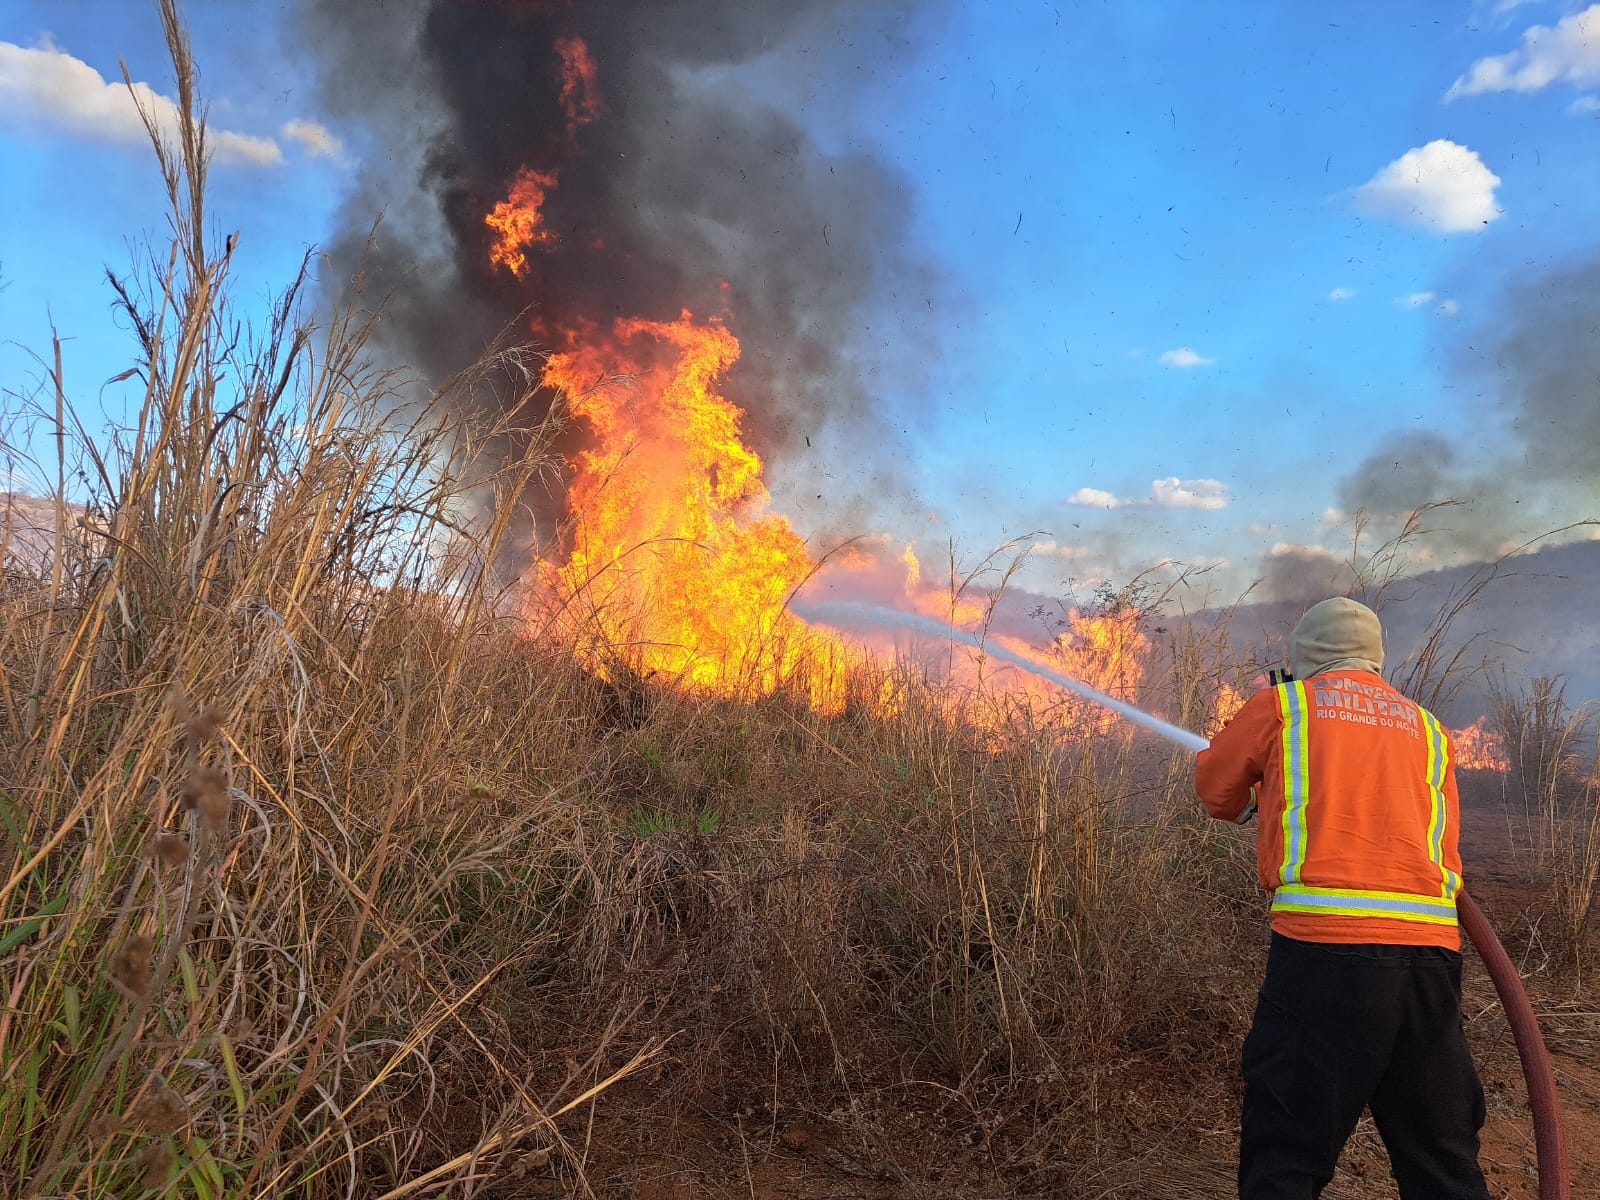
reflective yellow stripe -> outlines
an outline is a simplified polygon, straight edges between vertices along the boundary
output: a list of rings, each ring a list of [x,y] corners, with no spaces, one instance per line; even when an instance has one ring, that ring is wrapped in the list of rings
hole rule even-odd
[[[1350,917],[1374,917],[1449,926],[1458,924],[1455,902],[1450,899],[1396,892],[1314,887],[1302,885],[1282,885],[1275,891],[1272,907],[1275,912],[1293,912]]]
[[[1291,885],[1300,879],[1306,857],[1307,837],[1305,810],[1309,794],[1307,699],[1303,682],[1294,681],[1278,685],[1277,690],[1282,726],[1282,747],[1285,803],[1282,819],[1284,850],[1280,879]]]
[[[1444,865],[1443,845],[1448,816],[1447,802],[1443,786],[1450,759],[1448,741],[1440,724],[1434,716],[1425,710],[1419,710],[1423,722],[1427,745],[1427,772],[1431,809],[1428,840],[1429,858],[1440,871],[1442,882],[1440,896],[1447,900],[1452,899],[1459,888],[1459,877]]]

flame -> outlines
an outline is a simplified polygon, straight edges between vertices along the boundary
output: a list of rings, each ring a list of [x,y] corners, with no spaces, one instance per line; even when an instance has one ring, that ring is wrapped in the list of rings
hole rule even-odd
[[[580,128],[596,119],[604,109],[598,85],[598,74],[596,64],[585,41],[576,35],[557,39],[555,49],[562,62],[562,87],[560,99],[563,110],[567,117],[569,136],[575,135]]]
[[[484,220],[500,236],[490,250],[491,265],[504,266],[520,278],[525,274],[527,263],[524,248],[553,240],[554,234],[543,226],[542,207],[549,191],[556,187],[557,173],[522,168],[512,181],[507,200],[497,203]]]
[[[1239,690],[1224,681],[1220,686],[1212,702],[1212,708],[1208,728],[1213,731],[1219,730],[1234,718],[1244,705],[1246,698]]]
[[[809,633],[784,607],[793,590],[817,568],[804,543],[785,518],[768,514],[761,459],[741,440],[742,411],[717,392],[718,380],[739,356],[739,343],[720,322],[698,323],[686,310],[677,322],[619,319],[609,340],[590,337],[581,348],[550,357],[543,382],[562,391],[573,414],[591,430],[595,444],[574,457],[568,504],[574,519],[573,546],[565,564],[546,570],[546,582],[562,600],[570,618],[588,622],[599,655],[605,646],[627,648],[631,667],[644,674],[660,672],[694,689],[729,695],[770,690],[796,669],[807,652],[824,660],[842,651],[842,644]]]
[[[564,563],[541,566],[538,586],[591,668],[611,674],[619,657],[637,675],[661,675],[690,690],[728,696],[764,695],[786,681],[800,680],[819,709],[837,712],[844,697],[843,670],[864,656],[832,633],[810,630],[784,607],[796,588],[820,568],[786,518],[770,513],[761,459],[742,440],[743,411],[720,393],[720,380],[739,358],[740,344],[724,324],[683,313],[676,322],[619,319],[607,335],[592,330],[575,349],[550,356],[543,383],[562,392],[572,415],[590,430],[594,444],[570,459],[572,547]],[[1069,611],[1064,629],[1043,649],[1021,638],[991,633],[994,642],[1114,695],[1133,698],[1144,681],[1150,644],[1137,609],[1105,615]],[[1115,716],[1074,701],[1064,706],[1058,688],[1007,665],[998,669],[965,647],[952,647],[936,664],[944,678],[960,687],[1054,708],[1093,729],[1111,729]],[[945,589],[925,583],[911,546],[901,556],[900,604],[970,630],[986,627],[991,597],[976,589]],[[892,561],[850,547],[827,567],[846,576],[883,578]]]
[[[1486,718],[1480,716],[1474,723],[1461,729],[1448,731],[1452,746],[1454,765],[1459,769],[1492,770],[1505,773],[1510,767],[1501,733],[1487,728]]]
[[[1144,681],[1151,642],[1141,628],[1143,612],[1130,607],[1102,616],[1088,616],[1073,608],[1068,615],[1069,631],[1057,636],[1054,650],[1066,673],[1114,697],[1133,700]]]

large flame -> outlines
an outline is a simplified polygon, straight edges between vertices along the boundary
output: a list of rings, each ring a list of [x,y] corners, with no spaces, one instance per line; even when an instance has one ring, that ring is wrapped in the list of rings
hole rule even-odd
[[[594,668],[608,673],[624,662],[633,673],[663,677],[691,690],[734,696],[763,694],[784,683],[800,683],[815,704],[830,711],[842,703],[841,669],[862,656],[830,633],[809,630],[785,608],[794,591],[820,568],[786,518],[770,513],[761,460],[742,440],[742,411],[720,392],[720,381],[739,356],[739,343],[723,323],[683,313],[676,322],[619,319],[610,331],[587,330],[575,348],[551,356],[543,381],[564,394],[570,412],[592,434],[592,444],[570,460],[570,549],[564,562],[541,568],[541,597],[556,607],[559,622]],[[1144,680],[1151,645],[1135,608],[1100,617],[1072,610],[1047,648],[991,631],[993,642],[1116,696],[1134,698]],[[969,630],[985,630],[993,597],[979,590],[925,584],[920,563],[909,545],[900,558],[901,606]],[[1004,664],[998,670],[965,647],[952,646],[935,666],[945,680],[1049,707],[1061,706],[1062,696],[1049,683]],[[830,566],[843,577],[882,575],[892,562],[854,549]],[[1109,729],[1116,718],[1073,701],[1073,721]]]
[[[786,518],[768,514],[761,460],[740,438],[741,410],[718,393],[718,380],[740,355],[737,339],[719,322],[698,322],[686,311],[675,323],[620,319],[608,338],[591,335],[580,348],[551,356],[543,380],[565,394],[570,410],[593,433],[594,444],[574,457],[568,505],[573,517],[572,548],[565,563],[546,572],[546,581],[561,599],[570,628],[581,628],[602,656],[625,647],[630,666],[644,674],[658,673],[697,689],[726,694],[769,690],[797,667],[799,656],[836,654],[840,647],[811,635],[783,608],[795,589],[817,566]]]

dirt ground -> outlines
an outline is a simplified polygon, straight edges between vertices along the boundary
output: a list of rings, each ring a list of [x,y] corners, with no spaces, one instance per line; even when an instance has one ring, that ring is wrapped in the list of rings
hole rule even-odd
[[[1133,1128],[1107,1135],[1105,1165],[1053,1170],[1041,1161],[1039,1188],[1018,1180],[1014,1159],[1002,1173],[967,1122],[936,1089],[858,1087],[854,1110],[813,1111],[789,1098],[775,1108],[773,1095],[753,1095],[739,1110],[664,1121],[643,1121],[638,1114],[657,1109],[645,1084],[633,1083],[605,1099],[588,1131],[585,1170],[592,1192],[572,1188],[574,1173],[536,1148],[522,1177],[497,1183],[489,1194],[513,1200],[591,1195],[622,1200],[1015,1200],[1027,1197],[1102,1198],[1219,1198],[1234,1196],[1235,1114],[1180,1129]],[[1539,891],[1517,872],[1516,825],[1497,807],[1473,807],[1464,817],[1463,855],[1470,888],[1515,959],[1520,958],[1554,1063],[1564,1104],[1573,1196],[1600,1195],[1600,999],[1592,982],[1582,990],[1570,975],[1541,970],[1537,960]],[[1534,1200],[1538,1193],[1534,1137],[1518,1054],[1485,968],[1469,950],[1463,1008],[1489,1103],[1481,1159],[1496,1200]],[[1380,1139],[1366,1118],[1348,1145],[1327,1200],[1375,1200],[1396,1195]]]

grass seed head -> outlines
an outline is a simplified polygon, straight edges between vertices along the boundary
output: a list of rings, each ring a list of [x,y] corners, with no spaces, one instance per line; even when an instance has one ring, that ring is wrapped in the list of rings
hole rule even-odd
[[[156,1190],[164,1189],[171,1181],[176,1162],[176,1157],[171,1147],[164,1142],[157,1142],[146,1145],[135,1157],[135,1163],[143,1172],[142,1186],[147,1189]]]
[[[180,683],[173,683],[167,693],[167,702],[172,711],[180,721],[186,724],[193,719],[193,712],[186,693]]]
[[[98,1143],[106,1141],[120,1131],[122,1127],[122,1119],[118,1115],[107,1112],[98,1115],[88,1122],[85,1132],[92,1142]]]
[[[143,997],[148,993],[151,981],[150,976],[152,964],[153,937],[147,934],[136,934],[129,937],[111,958],[109,968],[111,979],[132,996]]]
[[[150,857],[154,859],[159,867],[166,869],[180,867],[189,859],[190,849],[188,840],[181,835],[170,831],[164,831],[153,837],[149,850]]]
[[[197,743],[206,744],[216,738],[224,722],[225,714],[219,706],[212,704],[206,706],[187,720],[186,727],[189,734]]]
[[[184,808],[197,810],[206,828],[212,831],[219,831],[225,827],[229,809],[229,788],[226,774],[216,767],[203,766],[195,769],[183,786],[181,797]]]
[[[157,1083],[137,1103],[129,1115],[130,1121],[138,1123],[151,1132],[160,1135],[178,1132],[188,1124],[190,1115],[187,1105],[178,1093],[164,1083]]]

